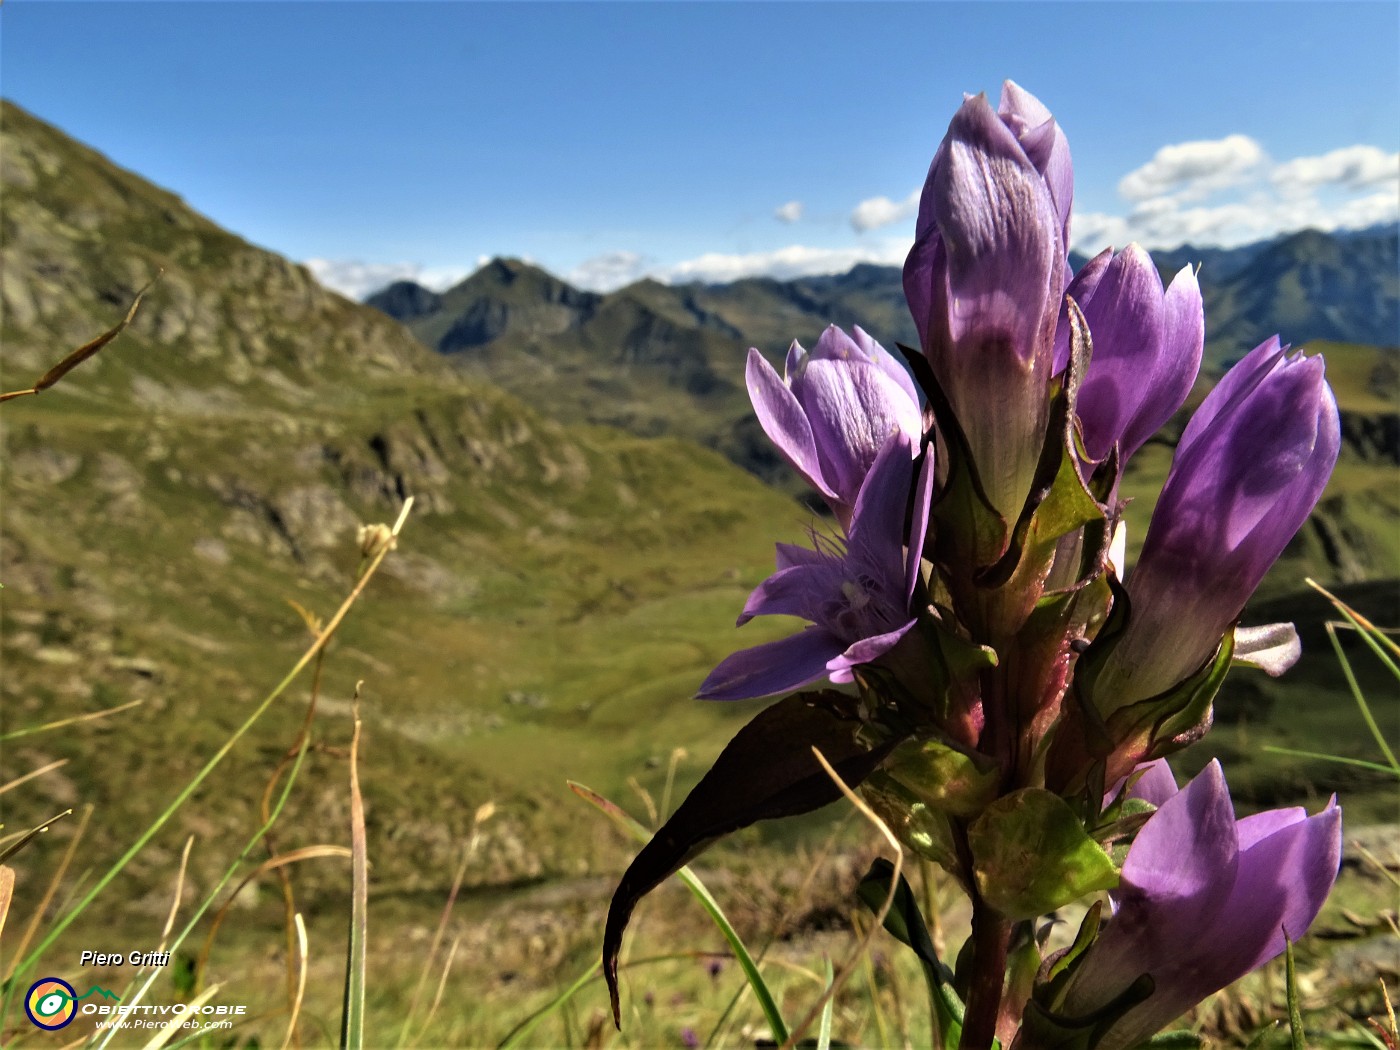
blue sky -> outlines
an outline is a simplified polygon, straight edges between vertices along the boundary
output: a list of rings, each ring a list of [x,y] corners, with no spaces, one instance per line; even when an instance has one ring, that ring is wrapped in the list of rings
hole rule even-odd
[[[1076,166],[1075,243],[1083,250],[1135,239],[1151,245],[1238,243],[1305,226],[1361,226],[1396,218],[1400,202],[1400,4],[1380,3],[747,3],[107,2],[8,0],[0,7],[0,93],[181,197],[201,212],[256,243],[311,265],[327,284],[357,296],[402,275],[441,288],[495,254],[523,256],[581,285],[607,289],[647,274],[670,280],[839,271],[860,260],[898,263],[912,238],[912,198],[963,91],[995,94],[1008,76],[1042,98],[1068,134]]]

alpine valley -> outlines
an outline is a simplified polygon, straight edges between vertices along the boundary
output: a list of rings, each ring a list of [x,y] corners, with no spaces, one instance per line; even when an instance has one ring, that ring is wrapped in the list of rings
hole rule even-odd
[[[118,322],[142,287],[160,274],[126,332],[50,390],[4,403],[0,540],[4,818],[7,832],[32,827],[63,809],[93,807],[75,868],[101,872],[148,826],[310,644],[306,619],[325,621],[356,582],[359,524],[393,521],[407,495],[416,500],[399,541],[325,655],[311,752],[276,831],[279,850],[347,839],[346,755],[357,688],[373,899],[390,909],[438,909],[468,840],[464,884],[481,892],[602,875],[587,906],[600,906],[630,847],[564,787],[571,778],[634,806],[629,780],[661,799],[674,749],[683,747],[673,798],[692,783],[755,708],[690,700],[704,674],[731,650],[788,633],[796,622],[732,627],[747,593],[771,571],[774,540],[800,541],[814,517],[749,413],[742,368],[751,344],[778,364],[794,336],[810,348],[825,324],[860,325],[888,347],[914,340],[895,269],[861,266],[839,276],[674,287],[647,280],[606,295],[578,290],[530,264],[498,258],[446,293],[398,283],[358,304],[320,287],[303,267],[249,244],[11,103],[0,108],[0,364],[3,390],[27,387],[57,359]],[[1236,670],[1218,704],[1218,718],[1241,729],[1212,735],[1213,754],[1231,753],[1233,792],[1252,806],[1315,799],[1337,789],[1359,818],[1387,813],[1384,782],[1364,770],[1244,751],[1244,739],[1367,758],[1371,747],[1321,628],[1331,608],[1301,581],[1312,575],[1383,623],[1394,624],[1400,562],[1400,375],[1397,231],[1303,233],[1233,251],[1179,249],[1158,256],[1165,272],[1201,260],[1208,336],[1207,388],[1223,366],[1272,332],[1324,352],[1341,407],[1346,447],[1328,494],[1265,586],[1247,620],[1298,619],[1309,656],[1278,682]],[[197,901],[257,826],[264,789],[303,721],[313,682],[308,671],[94,905],[86,922],[159,932],[185,840],[194,835],[184,893]],[[12,926],[28,921],[69,838],[56,830],[20,852]],[[297,890],[314,908],[345,900],[348,865],[325,858],[297,865]],[[527,915],[466,943],[486,967],[509,938],[541,938],[540,958],[557,967],[566,952]],[[1179,421],[1139,454],[1124,489],[1148,491],[1164,477]],[[100,720],[34,733],[31,729],[138,700],[141,705]],[[239,897],[250,910],[277,895],[266,879]],[[1140,499],[1132,529],[1139,543],[1151,500]],[[474,829],[473,814],[488,801],[496,814]],[[1377,717],[1400,714],[1392,688]]]

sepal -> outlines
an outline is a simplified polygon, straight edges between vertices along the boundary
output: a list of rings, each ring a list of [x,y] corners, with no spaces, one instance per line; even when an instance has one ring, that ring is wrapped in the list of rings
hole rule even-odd
[[[1133,615],[1128,594],[1114,576],[1108,575],[1114,603],[1101,630],[1076,665],[1067,711],[1051,750],[1047,782],[1064,796],[1081,795],[1096,807],[1106,788],[1129,774],[1136,765],[1170,754],[1197,740],[1212,723],[1212,703],[1230,667],[1235,645],[1234,631],[1227,633],[1210,659],[1183,680],[1154,696],[1119,707],[1101,686],[1101,676],[1117,644],[1126,636]]]
[[[991,503],[977,470],[964,429],[926,357],[921,353],[902,344],[895,344],[910,366],[914,379],[924,394],[935,425],[933,429],[944,444],[939,492],[932,507],[933,526],[928,530],[932,549],[925,552],[937,562],[940,552],[945,556],[970,557],[974,565],[992,564],[1005,553],[1009,537],[1009,524]]]

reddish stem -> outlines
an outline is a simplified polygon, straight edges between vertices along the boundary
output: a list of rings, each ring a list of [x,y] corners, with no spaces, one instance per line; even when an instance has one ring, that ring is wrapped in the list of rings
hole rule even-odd
[[[990,1050],[995,1037],[1003,990],[1012,923],[989,906],[978,894],[974,894],[972,922],[973,954],[969,992],[958,1050]]]

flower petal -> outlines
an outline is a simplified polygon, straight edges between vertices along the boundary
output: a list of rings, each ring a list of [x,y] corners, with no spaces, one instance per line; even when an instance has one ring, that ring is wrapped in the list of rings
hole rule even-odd
[[[1129,791],[1129,797],[1148,802],[1160,808],[1179,791],[1173,774],[1165,759],[1158,759],[1139,768],[1142,774]]]
[[[1184,285],[1180,274],[1165,294],[1161,334],[1156,358],[1141,363],[1136,379],[1140,393],[1135,410],[1124,424],[1119,440],[1121,460],[1128,458],[1153,436],[1184,404],[1198,374],[1202,354],[1204,329],[1201,302],[1194,275]],[[1195,289],[1194,309],[1190,292]]]
[[[859,492],[849,532],[848,549],[854,557],[857,553],[868,564],[885,569],[890,566],[905,566],[902,528],[913,472],[913,443],[903,431],[896,430],[886,439]],[[901,572],[898,587],[891,588],[891,593],[896,593],[903,588],[904,579]]]
[[[839,591],[843,578],[840,564],[828,560],[796,565],[781,569],[761,582],[749,596],[736,625],[741,626],[760,615],[789,615],[815,622],[820,619],[822,605],[833,593]]]
[[[872,662],[893,648],[915,624],[916,620],[911,619],[907,624],[887,633],[859,640],[851,645],[842,653],[829,660],[826,666],[833,683],[847,683],[853,681],[852,668]]]
[[[1028,157],[1045,180],[1061,224],[1063,242],[1069,244],[1069,227],[1073,195],[1073,166],[1067,138],[1054,120],[1050,111],[1040,100],[1010,79],[1004,82],[997,114],[1016,135]]]
[[[854,343],[866,354],[869,361],[874,364],[905,391],[910,401],[917,406],[920,401],[916,387],[911,376],[906,368],[877,342],[858,326],[852,326]]]
[[[1194,936],[1224,900],[1237,862],[1238,849],[1233,808],[1219,761],[1214,760],[1184,788],[1166,800],[1138,834],[1123,866],[1123,885],[1149,896],[1162,910],[1179,912],[1175,922],[1187,922],[1185,931]]]
[[[844,647],[838,639],[820,628],[809,628],[793,636],[739,651],[726,658],[710,673],[696,694],[697,698],[709,700],[731,700],[755,698],[789,692],[824,677],[827,662],[842,652]]]
[[[1188,422],[1178,445],[1178,455],[1183,455],[1194,443],[1198,437],[1209,429],[1220,412],[1240,402],[1281,363],[1289,348],[1281,345],[1278,335],[1274,335],[1258,346],[1227,371],[1220,381],[1209,393]]]
[[[1006,338],[1020,361],[1029,363],[1036,354],[1042,328],[1041,309],[1049,296],[1051,272],[1062,260],[1057,217],[1045,183],[983,95],[975,97],[960,107],[949,127],[947,155],[935,174],[935,197],[946,205],[937,220],[947,253],[949,333],[955,343],[974,333],[985,343]],[[1054,303],[1058,307],[1061,274],[1056,269]]]
[[[1133,243],[1109,262],[1091,299],[1079,304],[1089,325],[1093,346],[1091,361],[1076,406],[1082,424],[1086,450],[1093,461],[1104,460],[1137,415],[1143,412],[1145,401],[1159,397],[1154,378],[1162,357],[1163,289],[1156,268],[1146,251]],[[1167,418],[1179,405],[1173,405],[1166,413]],[[1148,412],[1154,419],[1160,412]]]
[[[1123,864],[1121,888],[1113,894],[1118,909],[1087,955],[1069,988],[1067,1006],[1071,1013],[1086,1012],[1116,997],[1144,972],[1155,976],[1175,960],[1199,951],[1203,932],[1211,929],[1228,898],[1238,863],[1233,809],[1220,767],[1215,760],[1183,789],[1165,800],[1139,832]]]
[[[838,498],[823,477],[811,426],[799,402],[776,372],[755,348],[750,348],[746,368],[747,387],[758,419],[766,434],[797,472],[825,498],[833,500]]]
[[[781,570],[798,565],[809,565],[822,564],[829,560],[828,556],[817,550],[788,543],[779,542],[775,544],[776,550],[776,568]]]
[[[918,404],[878,366],[862,361],[820,359],[812,355],[800,384],[794,382],[794,390],[809,420],[823,476],[844,503],[853,504],[877,454],[891,433],[898,431],[914,437],[921,433],[922,419]]]

